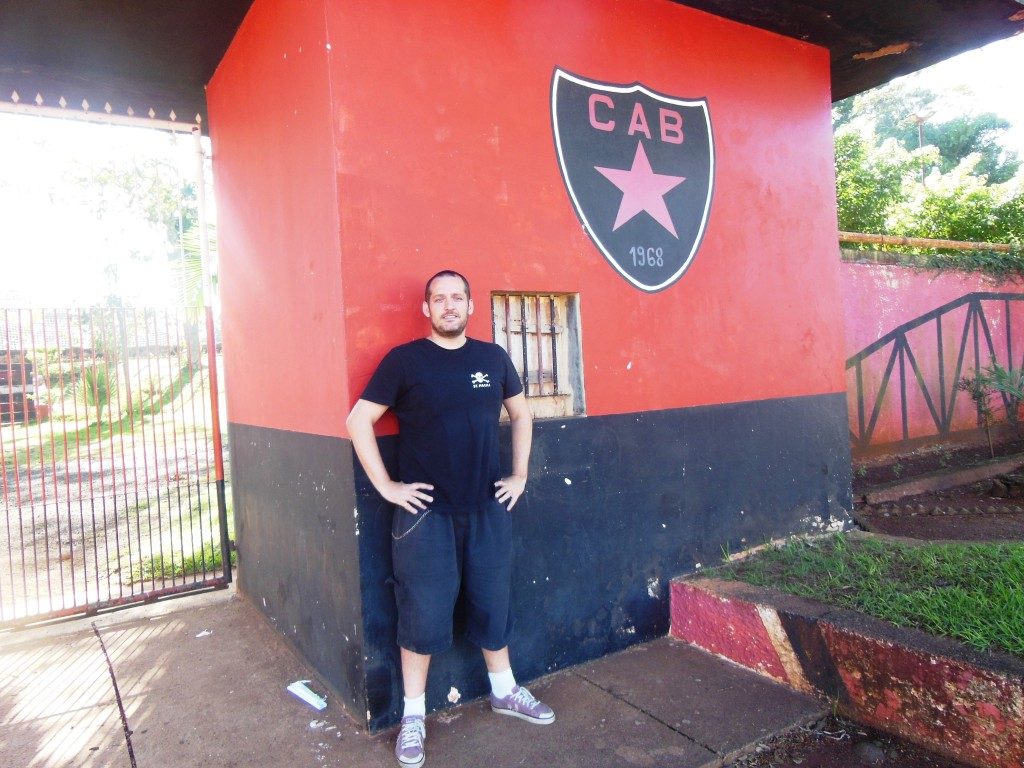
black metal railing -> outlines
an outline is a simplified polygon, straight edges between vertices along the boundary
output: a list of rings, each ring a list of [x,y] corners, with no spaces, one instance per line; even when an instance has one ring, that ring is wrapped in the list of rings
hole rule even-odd
[[[1014,361],[1011,305],[1024,300],[1024,293],[977,292],[965,295],[897,327],[847,360],[846,370],[853,369],[856,406],[856,426],[850,430],[854,448],[865,449],[872,443],[895,371],[900,410],[902,440],[911,439],[908,386],[916,388],[924,402],[936,436],[947,437],[953,425],[959,382],[966,373],[965,364],[973,371],[979,371],[993,361],[1003,358],[1003,350],[997,348],[985,309],[987,303],[998,302],[1002,305],[1005,328],[1005,365],[1009,370],[1024,367],[1024,360]],[[943,321],[948,322],[953,313],[966,306],[967,310],[957,333],[959,340],[952,375],[947,376],[947,363],[943,338]],[[888,355],[878,388],[870,402],[866,396],[864,378],[866,362],[875,355]],[[931,323],[936,330],[927,342],[918,337],[913,342],[907,334]],[[929,382],[922,368],[923,360],[936,360],[935,375]],[[1004,407],[1010,408],[1010,401],[1003,396]]]

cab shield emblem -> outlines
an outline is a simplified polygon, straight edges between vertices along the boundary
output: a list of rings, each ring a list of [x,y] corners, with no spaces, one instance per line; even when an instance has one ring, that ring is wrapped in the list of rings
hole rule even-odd
[[[576,213],[591,239],[616,271],[637,288],[649,292],[661,291],[676,282],[691,264],[705,232],[711,203],[714,174],[714,149],[707,99],[683,99],[657,93],[640,84],[616,85],[592,81],[556,68],[552,81],[551,104],[554,139],[562,176]]]

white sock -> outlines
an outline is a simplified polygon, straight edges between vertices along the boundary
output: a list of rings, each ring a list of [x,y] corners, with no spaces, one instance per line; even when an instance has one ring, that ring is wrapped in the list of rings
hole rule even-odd
[[[499,698],[503,698],[510,695],[516,686],[516,682],[511,667],[504,671],[496,673],[488,673],[488,675],[493,695]]]
[[[404,706],[403,717],[414,716],[425,716],[425,692],[414,698],[404,697]]]

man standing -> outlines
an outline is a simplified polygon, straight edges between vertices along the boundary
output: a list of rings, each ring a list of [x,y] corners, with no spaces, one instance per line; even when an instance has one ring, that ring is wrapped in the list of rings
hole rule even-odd
[[[386,355],[346,420],[354,448],[374,488],[393,505],[392,551],[405,708],[395,752],[402,766],[421,766],[425,759],[425,689],[431,655],[447,649],[452,643],[452,612],[461,586],[467,603],[467,638],[481,648],[490,679],[492,711],[539,724],[554,723],[554,712],[516,683],[509,663],[511,550],[511,510],[525,489],[532,436],[532,419],[517,372],[507,353],[497,345],[468,338],[465,331],[473,307],[468,280],[456,271],[444,270],[427,280],[422,311],[432,324],[429,336],[396,347]],[[388,476],[372,428],[389,407],[395,412],[399,423],[398,481]],[[511,417],[513,474],[501,478],[498,451],[498,423],[502,405]]]

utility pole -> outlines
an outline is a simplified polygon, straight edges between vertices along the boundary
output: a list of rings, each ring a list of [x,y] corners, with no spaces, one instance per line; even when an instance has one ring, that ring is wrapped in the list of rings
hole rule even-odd
[[[917,126],[919,146],[919,150],[923,148],[924,143],[923,136],[923,124],[935,113],[931,112],[917,112],[911,115],[911,116]],[[925,183],[925,169],[922,165],[921,172],[921,179],[922,187]]]

